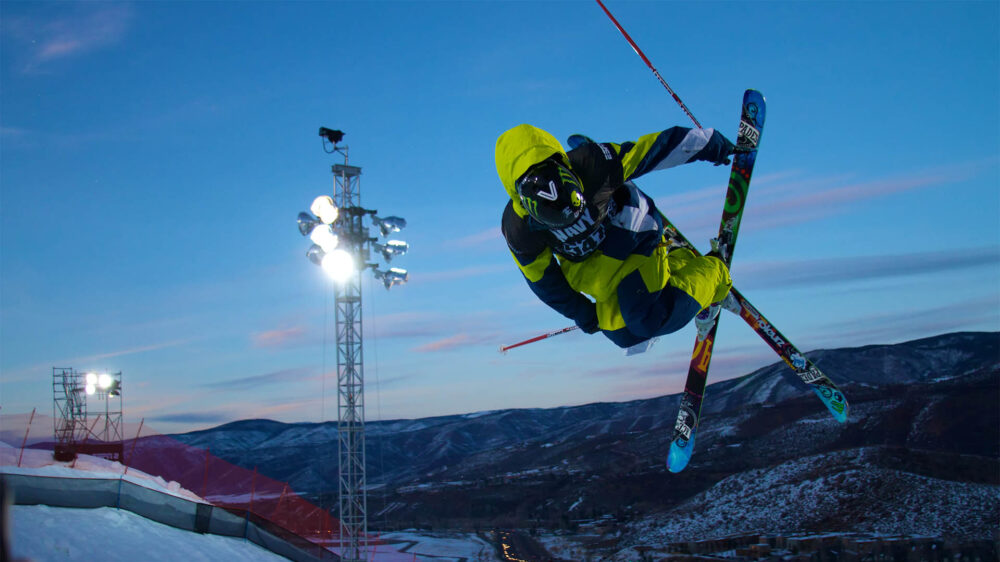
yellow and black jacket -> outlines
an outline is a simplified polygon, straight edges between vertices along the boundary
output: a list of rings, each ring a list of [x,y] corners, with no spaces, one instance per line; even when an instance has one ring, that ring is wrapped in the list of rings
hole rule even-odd
[[[725,265],[717,258],[697,257],[687,249],[668,252],[663,233],[663,220],[653,201],[630,181],[648,172],[698,160],[720,162],[731,153],[732,144],[714,130],[675,127],[622,144],[586,142],[567,153],[552,134],[527,124],[512,128],[499,136],[496,147],[497,172],[510,198],[503,213],[502,230],[514,258],[532,290],[541,300],[582,327],[598,326],[610,340],[625,348],[650,338],[680,329],[701,309],[723,298],[732,284]],[[514,182],[534,164],[558,154],[580,179],[587,204],[581,217],[567,228],[548,230],[529,216],[516,191]]]

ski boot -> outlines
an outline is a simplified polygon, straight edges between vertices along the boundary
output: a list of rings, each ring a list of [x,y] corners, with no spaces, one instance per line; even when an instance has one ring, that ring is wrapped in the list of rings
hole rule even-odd
[[[695,325],[697,329],[697,342],[703,341],[711,330],[721,310],[725,309],[735,314],[740,314],[741,307],[731,291],[721,302],[714,303],[700,312],[695,317]]]

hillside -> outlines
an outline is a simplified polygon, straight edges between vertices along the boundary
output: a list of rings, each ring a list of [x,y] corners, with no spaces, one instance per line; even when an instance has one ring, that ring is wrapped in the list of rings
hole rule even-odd
[[[867,520],[849,514],[880,513],[878,529],[909,528],[980,535],[989,533],[985,522],[999,517],[1000,455],[1000,335],[993,333],[958,333],[893,345],[816,351],[808,355],[843,388],[852,404],[852,416],[846,425],[835,422],[811,393],[780,363],[709,387],[698,449],[691,466],[678,476],[665,472],[664,458],[678,401],[677,395],[619,403],[599,403],[565,408],[508,410],[413,420],[368,423],[369,512],[373,525],[386,527],[531,526],[574,528],[577,521],[611,513],[621,521],[657,521],[655,515],[686,521],[689,529],[744,527],[763,521],[809,529],[865,527]],[[244,466],[257,466],[262,473],[290,481],[299,492],[327,502],[336,494],[336,424],[284,424],[263,420],[247,420],[177,437]],[[750,515],[767,497],[782,498],[788,512],[779,518],[764,511]],[[676,516],[689,511],[733,518],[727,527],[711,517]],[[914,497],[924,497],[925,517],[910,517]],[[955,513],[964,494],[983,508]],[[748,482],[757,483],[747,498],[730,491],[745,488]],[[793,473],[792,485],[775,474]],[[876,493],[868,493],[865,482],[876,482]],[[935,526],[942,520],[965,522],[949,526]],[[710,511],[699,504],[720,506]]]

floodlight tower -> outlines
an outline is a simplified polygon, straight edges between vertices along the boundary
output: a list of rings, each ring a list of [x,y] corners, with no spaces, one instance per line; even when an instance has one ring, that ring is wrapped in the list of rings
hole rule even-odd
[[[59,368],[53,367],[54,425],[54,434],[56,441],[54,448],[54,456],[57,461],[68,461],[76,458],[76,446],[86,433],[87,406],[82,375],[71,368]]]
[[[68,461],[76,457],[77,453],[100,454],[110,454],[112,459],[121,461],[123,452],[122,422],[123,418],[122,373],[79,372],[72,368],[61,368],[53,367],[54,415],[55,424],[54,431],[56,441],[54,449],[55,460]],[[90,427],[88,420],[88,401],[91,397],[104,401],[104,428],[99,432],[94,432],[98,420]],[[90,437],[98,439],[100,443],[86,443]],[[112,399],[116,399],[114,409],[111,405]]]
[[[366,561],[368,556],[367,523],[362,309],[361,271],[371,268],[375,277],[382,281],[387,289],[406,282],[409,274],[399,267],[380,270],[377,263],[368,263],[373,248],[387,261],[406,252],[409,246],[403,241],[390,240],[380,245],[377,238],[370,237],[370,229],[363,220],[367,216],[383,237],[405,228],[406,221],[399,217],[378,217],[375,210],[361,208],[360,187],[361,167],[348,165],[348,146],[338,146],[345,134],[340,131],[320,128],[320,136],[324,138],[324,146],[333,145],[327,152],[343,154],[343,163],[333,165],[334,197],[320,196],[314,200],[309,213],[299,213],[298,220],[300,233],[314,242],[307,252],[307,257],[326,271],[335,281],[338,393],[339,508],[341,557],[345,562]]]

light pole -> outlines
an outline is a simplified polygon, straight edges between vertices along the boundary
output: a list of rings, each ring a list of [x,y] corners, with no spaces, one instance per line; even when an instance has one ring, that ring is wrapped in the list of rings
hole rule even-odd
[[[67,461],[76,458],[77,453],[94,454],[110,454],[113,460],[123,461],[122,432],[123,414],[122,373],[79,372],[72,368],[53,368],[55,438],[54,455],[56,460]],[[96,395],[96,399],[105,400],[104,425],[103,430],[96,434],[88,423],[88,398]],[[87,439],[92,436],[100,440],[100,443],[86,443]],[[112,409],[111,402],[112,398],[117,398],[116,406]]]
[[[405,283],[408,279],[408,271],[397,268],[379,269],[379,263],[369,263],[373,250],[387,262],[409,250],[406,242],[391,240],[379,243],[379,238],[371,236],[371,227],[376,228],[383,238],[406,227],[405,219],[393,216],[379,217],[376,211],[360,207],[360,167],[348,165],[348,146],[339,146],[345,133],[320,127],[320,136],[324,138],[324,145],[333,145],[327,152],[343,154],[344,162],[332,166],[334,178],[334,197],[323,195],[316,198],[310,207],[311,213],[300,212],[297,222],[301,234],[310,238],[313,243],[306,254],[310,261],[320,266],[335,282],[338,394],[338,427],[340,554],[345,562],[366,561],[368,557],[366,484],[365,467],[364,392],[361,272],[370,268],[376,278],[382,281],[386,288]],[[364,223],[367,216],[370,226]]]

